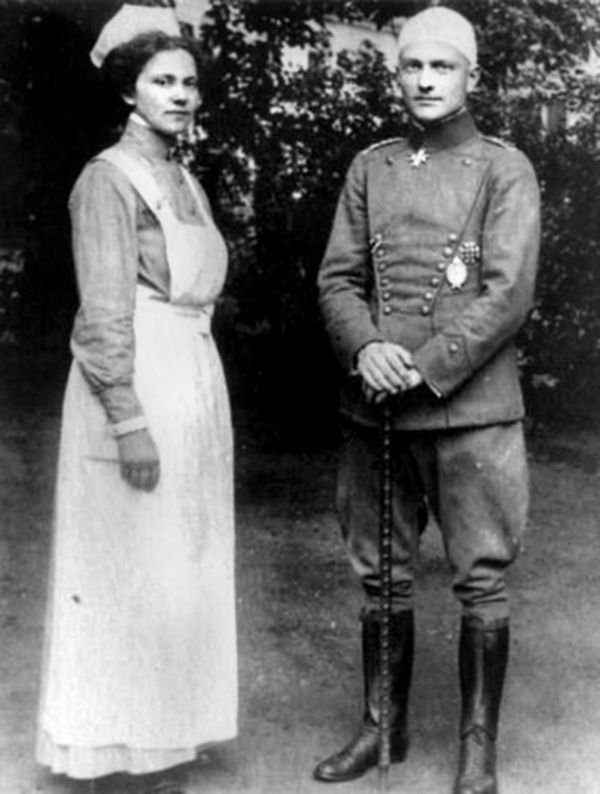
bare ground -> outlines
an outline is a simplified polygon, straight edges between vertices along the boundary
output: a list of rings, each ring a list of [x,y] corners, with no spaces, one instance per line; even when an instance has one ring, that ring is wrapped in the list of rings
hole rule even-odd
[[[346,564],[332,508],[335,459],[332,451],[299,454],[262,451],[248,440],[239,440],[237,463],[237,564],[241,710],[239,739],[205,754],[183,771],[188,794],[311,794],[328,789],[310,778],[314,763],[349,737],[360,720],[359,589]],[[600,496],[595,465],[599,442],[584,440],[585,453],[547,456],[547,438],[532,460],[533,503],[526,550],[510,576],[513,599],[513,642],[499,747],[502,794],[600,794],[600,543],[598,539]],[[38,373],[35,378],[3,379],[0,389],[0,616],[2,651],[0,658],[0,793],[5,794],[64,794],[73,790],[64,778],[52,778],[33,764],[33,745],[60,400],[57,378]],[[419,584],[417,655],[411,702],[412,747],[407,762],[391,768],[390,790],[413,794],[449,793],[454,769],[459,701],[456,664],[458,609],[449,591],[450,578],[436,528],[430,527],[424,538]],[[377,776],[372,773],[359,781],[334,788],[349,794],[377,790]],[[552,448],[574,450],[566,438]]]

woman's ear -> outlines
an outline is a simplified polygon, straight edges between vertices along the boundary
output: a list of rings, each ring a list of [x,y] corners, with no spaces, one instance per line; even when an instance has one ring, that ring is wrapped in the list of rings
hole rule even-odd
[[[135,99],[131,96],[124,94],[122,94],[122,98],[125,103],[131,106],[135,106]]]

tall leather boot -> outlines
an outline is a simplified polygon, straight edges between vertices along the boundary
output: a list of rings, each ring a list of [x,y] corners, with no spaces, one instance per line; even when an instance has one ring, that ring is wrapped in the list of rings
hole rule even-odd
[[[501,700],[509,649],[509,624],[491,627],[474,624],[463,618],[459,646],[459,666],[462,701],[461,740],[459,767],[453,794],[497,794],[496,770],[496,741]]]
[[[362,727],[358,734],[340,751],[318,764],[313,773],[314,779],[325,782],[342,782],[357,778],[379,763],[379,736],[378,717],[379,709],[380,655],[379,641],[380,633],[379,613],[370,612],[362,617],[362,641],[365,699],[365,707]],[[414,638],[414,623],[412,610],[391,615],[390,632],[391,686],[391,715],[390,762],[402,762],[405,758],[408,746],[407,716],[408,700],[412,670]]]

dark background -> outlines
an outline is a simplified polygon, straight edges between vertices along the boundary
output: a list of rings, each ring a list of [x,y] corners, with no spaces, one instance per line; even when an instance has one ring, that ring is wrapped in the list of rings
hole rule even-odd
[[[102,27],[121,6],[121,0],[51,0],[47,2],[4,0],[0,5],[0,248],[8,257],[17,250],[25,259],[20,273],[5,272],[0,280],[0,327],[4,332],[0,346],[0,366],[7,389],[15,379],[15,399],[28,399],[21,386],[24,376],[34,390],[45,389],[53,402],[61,391],[70,361],[69,336],[78,301],[70,249],[70,233],[67,203],[71,188],[87,159],[118,138],[126,109],[105,86],[97,69],[91,63],[88,55]],[[314,446],[335,438],[335,406],[337,374],[325,339],[317,324],[312,283],[303,299],[316,320],[309,332],[285,339],[276,331],[265,334],[250,328],[240,334],[235,327],[236,318],[227,312],[227,297],[216,319],[215,332],[224,358],[237,424],[242,431],[250,425],[265,446]],[[214,172],[220,164],[209,159],[195,163],[218,216],[219,208]],[[271,284],[271,300],[278,304],[275,284]]]
[[[412,13],[427,2],[277,3],[246,3],[242,18],[246,29],[267,33],[267,43],[245,43],[237,36],[226,1],[213,0],[214,18],[206,42],[218,54],[207,66],[202,122],[209,135],[189,154],[191,166],[202,180],[231,251],[231,273],[216,317],[215,332],[224,360],[237,430],[272,448],[313,449],[336,442],[336,408],[339,374],[318,316],[315,289],[316,272],[344,172],[352,156],[363,146],[403,131],[404,111],[393,95],[390,75],[372,48],[341,56],[335,68],[314,57],[305,75],[285,86],[277,56],[283,42],[319,45],[318,36],[308,31],[306,19],[322,20],[327,11],[353,6],[353,12],[381,25],[392,16]],[[577,46],[586,54],[581,27],[587,0],[566,5],[462,0],[451,4],[470,16],[479,29],[484,70],[483,89],[474,99],[475,114],[484,132],[507,134],[534,162],[543,188],[544,226],[538,304],[520,340],[530,426],[539,432],[595,433],[600,422],[600,311],[600,224],[598,127],[593,110],[598,85],[582,79],[568,59]],[[101,28],[121,5],[120,0],[5,0],[0,3],[0,371],[6,389],[14,378],[29,381],[31,389],[60,395],[69,361],[68,338],[77,302],[70,248],[67,202],[70,189],[87,159],[117,138],[124,111],[119,100],[107,91],[88,55]],[[250,188],[248,170],[233,155],[239,147],[258,164],[258,177]],[[270,117],[271,105],[294,99],[303,113]],[[583,120],[574,133],[560,126],[569,102]],[[255,216],[245,220],[238,211],[251,192]],[[343,98],[348,80],[361,89],[355,97]],[[563,80],[554,96],[547,86],[558,77]],[[539,75],[527,71],[531,59],[538,59]],[[543,105],[551,126],[539,123]]]

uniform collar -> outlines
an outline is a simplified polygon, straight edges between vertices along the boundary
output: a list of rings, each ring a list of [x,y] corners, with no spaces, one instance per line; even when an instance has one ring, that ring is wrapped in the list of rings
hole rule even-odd
[[[171,138],[161,135],[146,123],[144,119],[134,112],[129,117],[120,142],[128,146],[132,146],[141,154],[145,157],[152,159],[167,160],[171,159],[174,142]]]
[[[454,147],[466,142],[477,134],[477,129],[470,113],[466,110],[462,110],[438,124],[426,127],[413,120],[413,128],[409,136],[410,145],[416,150],[423,148],[429,151],[438,151]]]

